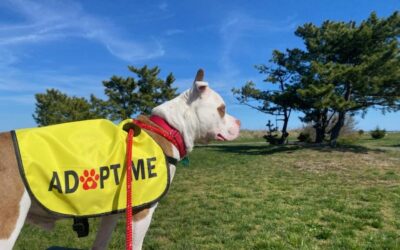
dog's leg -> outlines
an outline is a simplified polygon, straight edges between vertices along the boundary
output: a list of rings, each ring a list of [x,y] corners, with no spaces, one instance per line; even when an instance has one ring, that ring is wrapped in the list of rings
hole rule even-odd
[[[21,199],[19,203],[19,210],[17,207],[18,216],[16,221],[14,221],[14,226],[8,238],[4,239],[0,239],[0,249],[5,250],[12,249],[17,238],[23,226],[31,204],[31,201],[29,195],[25,189]],[[11,225],[1,225],[1,227],[6,227]]]
[[[148,209],[145,209],[139,212],[134,214],[133,221],[133,246],[134,250],[142,248],[143,241],[150,224],[152,216],[157,206],[157,204]],[[101,221],[99,229],[94,243],[92,249],[95,250],[102,250],[106,249],[110,239],[113,231],[117,223],[119,216],[117,213],[116,215],[112,215],[104,216]]]
[[[138,212],[133,215],[133,221],[132,225],[133,229],[133,249],[141,249],[143,244],[144,239],[151,222],[152,216],[158,204],[158,203],[151,207]],[[107,247],[113,231],[117,223],[119,216],[118,214],[112,215],[104,216],[101,221],[100,227],[96,236],[96,238],[92,248],[94,250],[100,250],[107,249]],[[174,165],[169,165],[170,171],[171,183],[175,174],[176,168]]]
[[[132,229],[133,227],[133,249],[138,250],[142,249],[143,242],[146,234],[151,222],[152,216],[158,204],[157,202],[156,204],[151,207],[148,209],[143,210],[138,213],[134,215]]]
[[[114,215],[109,215],[102,217],[102,218],[99,229],[97,233],[95,241],[92,248],[94,250],[102,250],[107,249],[107,246],[111,237],[113,231],[117,223],[119,216],[119,214],[112,214]]]
[[[145,209],[134,215],[133,220],[133,249],[142,249],[143,242],[151,222],[153,214],[158,204],[157,202],[156,204],[149,208],[150,209]],[[176,168],[174,165],[170,164],[169,166],[170,170],[170,181],[172,184],[172,180],[175,174]]]

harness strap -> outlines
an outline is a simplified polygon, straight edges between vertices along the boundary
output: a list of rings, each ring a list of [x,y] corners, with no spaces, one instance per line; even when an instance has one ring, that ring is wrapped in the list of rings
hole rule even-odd
[[[177,165],[178,161],[177,159],[167,156],[166,157],[168,163],[173,165]]]
[[[165,120],[158,116],[154,115],[150,117],[150,120],[163,128],[161,129],[158,127],[136,120],[133,119],[132,122],[138,126],[144,129],[151,131],[160,135],[167,139],[169,141],[178,149],[180,156],[181,159],[185,157],[187,153],[186,151],[186,147],[183,139],[182,136],[179,131],[169,125]]]
[[[89,232],[89,225],[87,216],[82,218],[73,218],[73,227],[72,225],[73,230],[77,233],[77,235],[79,238],[88,236]]]

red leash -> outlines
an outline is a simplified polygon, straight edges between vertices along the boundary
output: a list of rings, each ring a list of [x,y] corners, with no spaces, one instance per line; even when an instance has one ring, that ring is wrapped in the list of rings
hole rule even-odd
[[[126,161],[127,159],[126,178],[127,184],[126,217],[126,250],[129,250],[133,249],[133,245],[132,238],[133,240],[132,223],[132,153],[133,139],[134,133],[133,129],[129,129],[127,140]],[[186,149],[183,138],[179,131],[169,125],[165,120],[160,117],[152,115],[149,119],[164,129],[158,128],[154,126],[147,124],[137,120],[132,120],[133,123],[142,128],[153,132],[158,134],[162,136],[172,143],[179,151],[181,159],[187,154]]]
[[[133,129],[129,129],[129,131],[127,141],[127,164],[126,173],[127,179],[126,177],[127,185],[127,190],[126,211],[126,249],[132,250],[133,243],[132,242],[132,188],[132,153],[133,137],[134,133]]]

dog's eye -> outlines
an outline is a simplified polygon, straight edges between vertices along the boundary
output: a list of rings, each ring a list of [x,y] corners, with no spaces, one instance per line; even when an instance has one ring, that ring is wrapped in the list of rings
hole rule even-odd
[[[222,119],[225,115],[225,105],[223,104],[221,105],[217,108],[217,109],[220,116]]]

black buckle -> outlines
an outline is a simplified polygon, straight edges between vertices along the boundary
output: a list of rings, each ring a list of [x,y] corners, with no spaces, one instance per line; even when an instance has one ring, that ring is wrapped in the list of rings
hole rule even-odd
[[[77,233],[77,235],[79,238],[88,236],[89,232],[89,227],[88,218],[73,218],[73,227],[72,225],[73,230]]]

